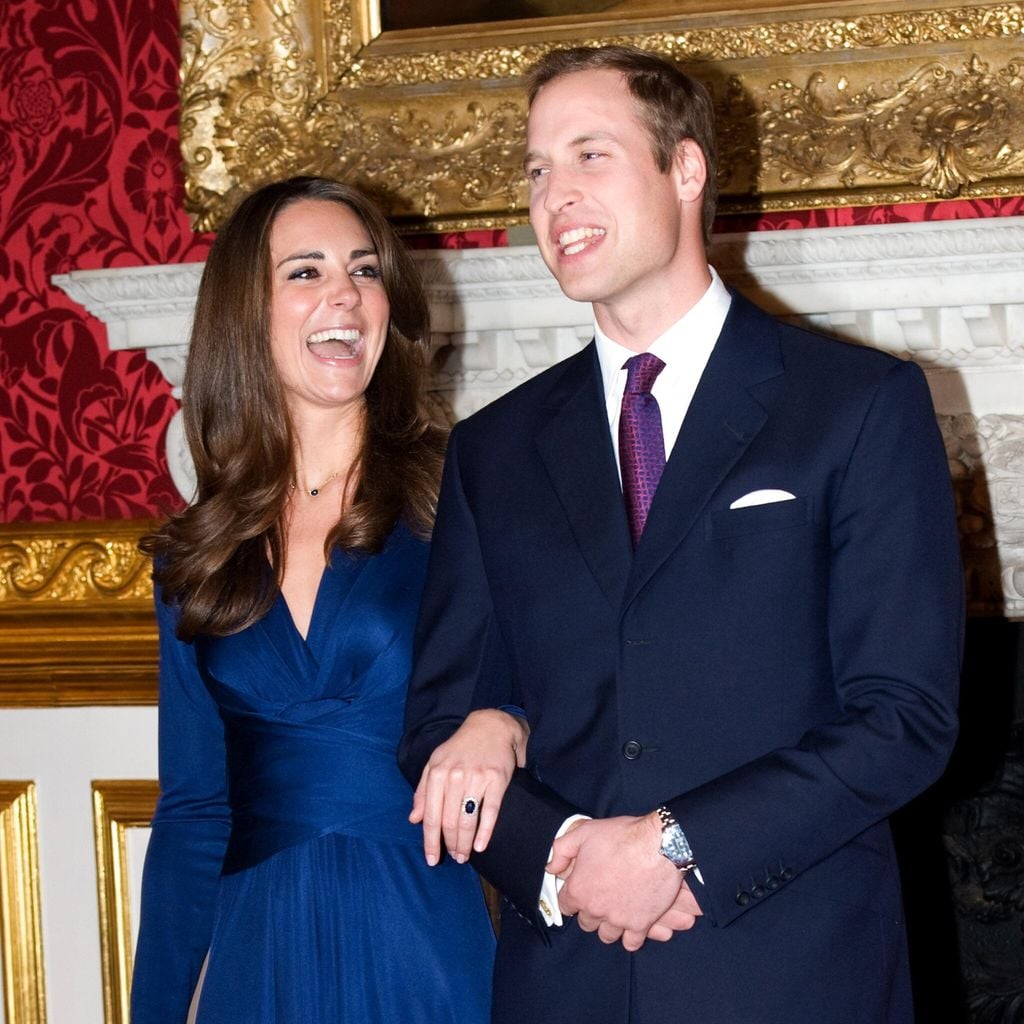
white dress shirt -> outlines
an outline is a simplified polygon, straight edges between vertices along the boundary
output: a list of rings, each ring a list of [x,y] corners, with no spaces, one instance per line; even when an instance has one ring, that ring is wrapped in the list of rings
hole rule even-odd
[[[666,365],[656,379],[651,392],[660,407],[666,457],[670,456],[689,406],[722,328],[731,304],[731,296],[714,269],[709,267],[712,280],[706,292],[686,314],[653,342],[647,350],[661,359]],[[594,331],[606,402],[606,410],[620,478],[618,427],[627,374],[624,365],[628,359],[638,354],[608,337],[595,322]],[[541,913],[549,927],[563,924],[557,898],[562,880],[546,873],[538,900]],[[572,823],[587,816],[573,815],[563,823],[556,836],[560,837]]]
[[[647,350],[661,359],[666,365],[655,381],[651,393],[657,401],[661,412],[666,458],[670,455],[700,378],[706,366],[730,308],[731,296],[714,269],[709,267],[712,281],[706,292],[686,314],[653,342]],[[618,465],[618,427],[627,373],[623,366],[628,359],[638,354],[608,337],[595,322],[594,330],[613,445]]]

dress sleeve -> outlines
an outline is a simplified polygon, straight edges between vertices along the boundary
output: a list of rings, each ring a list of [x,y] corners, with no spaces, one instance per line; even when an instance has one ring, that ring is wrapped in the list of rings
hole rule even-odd
[[[136,952],[131,999],[132,1024],[184,1024],[211,937],[219,876],[230,828],[230,814],[227,801],[224,730],[215,702],[207,691],[197,666],[194,646],[176,639],[176,610],[164,603],[155,587],[159,640],[159,756],[160,796],[152,826],[143,873],[140,930]]]

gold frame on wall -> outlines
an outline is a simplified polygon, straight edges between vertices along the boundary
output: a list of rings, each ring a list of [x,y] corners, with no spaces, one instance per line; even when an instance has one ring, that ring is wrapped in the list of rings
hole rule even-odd
[[[0,965],[2,969],[0,984],[3,994],[4,1020],[9,1024],[46,1024],[45,985],[42,944],[35,784],[27,781],[0,781]]]
[[[153,609],[149,559],[137,550],[138,539],[155,524],[150,519],[56,524],[11,524],[0,526],[0,706],[40,706],[126,704],[152,704],[156,700],[157,632]]]
[[[94,828],[104,1001],[105,1024],[129,1024],[130,994],[133,959],[131,907],[129,897],[126,833],[128,828],[149,827],[159,793],[158,783],[150,780],[96,780],[92,782]]]
[[[813,3],[802,0],[688,0],[687,13],[627,15],[553,18],[381,33],[377,0],[182,0],[181,125],[188,205],[201,228],[216,227],[239,192],[291,173],[325,173],[370,190],[408,231],[504,226],[525,221],[526,192],[519,164],[524,113],[520,75],[547,47],[577,43],[630,42],[672,57],[711,87],[720,118],[722,212],[785,209],[1024,194],[1024,4],[902,0]]]

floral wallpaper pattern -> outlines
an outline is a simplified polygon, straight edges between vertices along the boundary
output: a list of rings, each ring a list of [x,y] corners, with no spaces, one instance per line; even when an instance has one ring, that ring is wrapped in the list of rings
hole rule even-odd
[[[109,351],[104,328],[50,283],[51,275],[74,270],[203,260],[211,237],[194,233],[182,208],[183,191],[177,128],[178,19],[176,2],[153,0],[0,0],[0,522],[127,518],[155,515],[179,502],[162,453],[167,425],[177,406],[166,380],[141,352]],[[754,230],[1024,214],[1024,198],[835,210],[720,218],[719,231]],[[507,244],[504,231],[480,231],[410,239],[412,247],[475,247]]]
[[[720,232],[851,226],[967,219],[991,217],[1024,215],[1024,197],[1014,197],[972,200],[955,200],[931,203],[913,203],[885,206],[853,207],[719,217],[714,228]]]
[[[149,0],[0,0],[0,521],[120,518],[152,515],[180,500],[167,473],[162,440],[176,405],[160,372],[139,352],[110,352],[103,327],[49,282],[52,274],[78,269],[203,260],[209,239],[193,233],[183,210],[177,127],[178,22],[176,4]]]

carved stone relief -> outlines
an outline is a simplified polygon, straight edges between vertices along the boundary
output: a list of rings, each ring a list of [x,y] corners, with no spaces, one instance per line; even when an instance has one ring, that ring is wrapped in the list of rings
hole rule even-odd
[[[873,344],[925,367],[946,441],[957,494],[971,613],[1024,618],[1024,218],[727,235],[716,238],[710,258],[725,279],[774,313],[853,341]],[[435,371],[432,399],[440,417],[451,421],[464,417],[525,379],[580,348],[592,335],[590,307],[565,299],[532,246],[505,249],[419,252],[434,323]],[[182,381],[191,301],[200,276],[197,264],[184,267],[78,272],[55,280],[107,324],[113,347],[145,346],[175,387]],[[194,484],[178,417],[168,431],[168,458],[181,494],[190,495]]]

